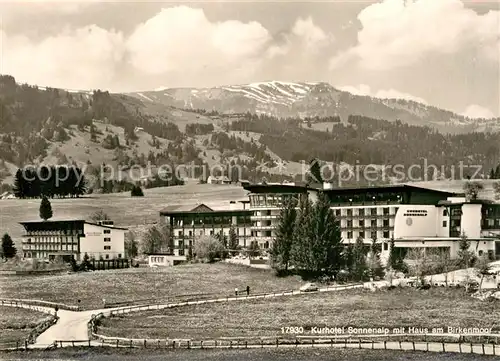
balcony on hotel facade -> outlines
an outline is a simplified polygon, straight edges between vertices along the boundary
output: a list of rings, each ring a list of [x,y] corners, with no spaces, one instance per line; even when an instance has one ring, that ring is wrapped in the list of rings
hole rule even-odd
[[[267,194],[252,194],[249,196],[250,200],[250,208],[273,208],[280,209],[285,201],[285,200],[292,199],[298,201],[301,194],[299,193],[285,193],[279,194],[273,193]]]

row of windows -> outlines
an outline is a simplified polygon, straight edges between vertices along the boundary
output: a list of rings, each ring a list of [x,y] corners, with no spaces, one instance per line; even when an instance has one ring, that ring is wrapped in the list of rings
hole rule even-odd
[[[377,233],[376,231],[372,231],[369,233],[364,231],[360,231],[359,233],[359,237],[361,238],[365,238],[368,236],[372,239],[377,239]],[[388,230],[384,230],[383,233],[383,238],[385,239],[389,239],[390,237],[390,231]],[[351,231],[347,231],[347,239],[352,239],[353,237],[353,232]]]
[[[390,223],[389,219],[383,219],[382,227],[390,227]],[[377,220],[373,219],[372,219],[370,223],[370,227],[378,227],[378,223]],[[358,227],[364,227],[369,225],[365,224],[365,220],[358,220]],[[347,228],[352,228],[353,226],[353,221],[351,220],[347,220]]]
[[[247,228],[242,228],[244,229],[239,228],[235,228],[235,232],[237,236],[243,236],[247,235]],[[205,231],[203,230],[198,231],[200,232],[194,232],[190,229],[187,233],[188,238],[189,237],[193,237],[194,234],[198,233],[199,236],[205,235]],[[182,237],[185,236],[185,232],[181,230],[180,229],[177,233],[178,237]],[[209,231],[209,235],[213,235],[221,233],[219,232],[221,231],[210,230]],[[225,235],[228,236],[228,232],[224,232]]]
[[[54,239],[54,238],[48,238],[41,237],[43,238],[39,238],[31,239],[32,238],[27,239],[25,243],[28,244],[63,244],[67,243],[72,244],[78,244],[78,239],[69,237],[65,238]]]
[[[109,254],[105,254],[103,257],[102,255],[98,257],[98,258],[102,257],[107,260],[110,259],[110,255]],[[96,260],[96,256],[95,255],[91,255],[90,258],[92,260]],[[120,259],[122,258],[122,254],[117,254],[117,258]]]
[[[487,219],[483,220],[483,225],[486,226],[491,227],[496,226],[500,226],[500,219]]]
[[[62,245],[64,246],[56,245],[32,245],[24,247],[23,246],[23,250],[59,250],[63,251],[76,250],[78,249],[77,245],[73,245],[69,244],[71,245]]]
[[[357,214],[354,209],[346,209],[345,212],[347,216],[351,216],[356,215],[361,216],[370,215],[375,216],[379,214],[378,212],[378,208],[357,208]],[[389,207],[386,207],[382,208],[382,215],[390,215],[390,209]],[[335,209],[335,213],[337,217],[342,215],[342,209]],[[394,214],[396,213],[397,209],[396,207],[395,210]]]
[[[250,203],[251,207],[281,207],[284,201],[288,199],[293,199],[298,200],[301,195],[296,193],[294,194],[270,194],[250,195]]]
[[[61,230],[41,231],[27,231],[28,235],[39,236],[50,236],[71,235],[77,235],[83,233],[83,230],[71,229],[73,230]]]
[[[233,216],[227,216],[223,217],[195,217],[197,218],[189,217],[172,217],[172,224],[178,227],[183,226],[205,226],[209,227],[213,225],[229,225],[233,224]],[[236,224],[249,224],[251,220],[250,215],[246,216],[236,216]]]
[[[154,263],[163,263],[164,261],[164,257],[151,257],[151,262]]]

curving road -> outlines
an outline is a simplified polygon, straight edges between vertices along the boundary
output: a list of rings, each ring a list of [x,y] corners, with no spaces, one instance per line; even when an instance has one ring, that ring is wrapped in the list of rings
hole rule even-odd
[[[81,341],[88,340],[88,323],[93,315],[96,315],[101,313],[105,316],[109,316],[111,312],[121,311],[125,313],[142,311],[153,308],[160,309],[183,306],[189,304],[201,304],[217,302],[239,301],[251,299],[268,298],[288,296],[303,294],[299,291],[288,292],[273,294],[274,293],[250,296],[228,297],[197,301],[159,304],[152,306],[132,307],[128,306],[112,308],[91,310],[87,311],[77,311],[59,310],[57,314],[59,318],[56,324],[52,326],[39,336],[34,344],[29,346],[34,348],[45,347],[59,340],[76,341]],[[319,292],[331,292],[355,288],[364,288],[362,284],[357,285],[329,287],[319,289]],[[17,302],[13,307],[31,307],[28,303],[21,303]],[[48,311],[53,313],[53,309],[45,307]],[[24,301],[29,302],[29,300]]]
[[[196,304],[202,304],[218,302],[240,301],[249,299],[270,298],[296,295],[304,293],[298,291],[284,293],[256,295],[245,297],[228,297],[215,299],[194,301],[129,307],[131,306],[83,311],[76,311],[58,310],[58,322],[41,334],[30,348],[45,348],[58,340],[71,341],[79,341],[75,345],[89,344],[88,323],[93,315],[102,314],[107,317],[112,313],[125,313],[142,311],[150,309],[161,309]],[[449,352],[472,353],[495,355],[500,355],[500,345],[479,345],[433,342],[408,342],[389,341],[385,342],[367,342],[347,344],[347,348],[366,348],[400,350],[417,350],[433,352]],[[329,347],[342,348],[346,347],[345,343],[335,344],[317,344],[287,345],[279,345],[280,348],[311,347]],[[36,309],[43,312],[53,313],[54,309],[47,307],[42,307],[18,303],[9,306]],[[354,288],[370,287],[370,284],[320,289],[319,292],[331,292]],[[248,345],[248,348],[275,348],[277,345]],[[103,341],[90,341],[90,345],[103,345]],[[60,346],[65,347],[74,346],[70,341]],[[457,334],[448,334],[445,336],[460,336]],[[116,341],[116,337],[108,339]],[[206,344],[205,348],[210,347]]]

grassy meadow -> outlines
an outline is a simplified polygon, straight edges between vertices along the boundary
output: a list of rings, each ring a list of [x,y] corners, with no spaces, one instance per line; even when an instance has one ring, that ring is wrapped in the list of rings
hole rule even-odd
[[[165,301],[170,297],[185,295],[230,296],[234,294],[234,288],[244,289],[248,285],[253,293],[298,289],[304,283],[297,277],[277,278],[271,270],[251,268],[246,266],[223,263],[215,264],[191,264],[165,268],[133,268],[122,270],[114,270],[60,275],[56,276],[12,277],[5,277],[0,279],[0,295],[7,298],[19,298],[40,299],[73,305],[77,305],[80,298],[82,308],[89,309],[103,308],[102,298],[105,298],[107,303],[141,300],[147,300],[152,303],[151,299]]]
[[[313,294],[248,301],[186,306],[181,308],[147,311],[104,319],[98,333],[108,336],[135,338],[191,338],[196,340],[229,337],[286,337],[295,336],[282,333],[281,327],[304,327],[304,335],[311,335],[310,331],[311,327],[348,327],[363,328],[386,327],[391,329],[399,327],[412,327],[425,328],[442,327],[447,331],[447,327],[474,327],[500,329],[498,302],[482,302],[464,294],[463,290],[435,288],[425,291],[409,288],[384,291],[354,290]]]
[[[309,361],[313,360],[318,361],[452,361],[473,361],[494,360],[496,356],[486,356],[475,354],[468,354],[397,351],[386,351],[365,349],[361,350],[353,349],[344,350],[340,349],[261,349],[239,350],[222,349],[214,350],[156,350],[152,349],[144,350],[112,349],[96,347],[91,349],[84,349],[65,348],[47,352],[35,350],[9,353],[4,354],[8,360],[25,360],[30,361],[53,360],[116,361],[118,358],[123,361],[162,361],[166,360],[173,361],[252,361],[256,360],[267,361]]]
[[[148,189],[144,191],[144,197],[131,197],[129,192],[110,194],[96,194],[74,199],[55,199],[51,201],[55,219],[81,218],[86,219],[95,211],[102,210],[114,220],[116,225],[125,227],[155,222],[159,219],[159,211],[168,205],[190,204],[194,206],[198,203],[204,203],[213,208],[228,208],[230,200],[238,200],[246,198],[246,191],[240,186],[230,185],[189,184],[187,185]],[[40,199],[28,200],[9,199],[11,200],[0,200],[0,233],[8,233],[15,239],[19,240],[23,232],[23,228],[17,223],[24,220],[39,220]]]
[[[25,309],[4,306],[0,306],[0,343],[7,343],[19,341],[26,339],[35,327],[46,319],[50,317],[49,315],[43,313]]]

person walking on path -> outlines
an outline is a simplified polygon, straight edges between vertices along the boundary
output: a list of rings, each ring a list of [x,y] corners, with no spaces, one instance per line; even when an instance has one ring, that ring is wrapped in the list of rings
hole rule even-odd
[[[249,295],[250,291],[250,287],[247,285],[246,289],[247,297]]]
[[[238,296],[238,289],[236,286],[235,291],[235,296]]]

